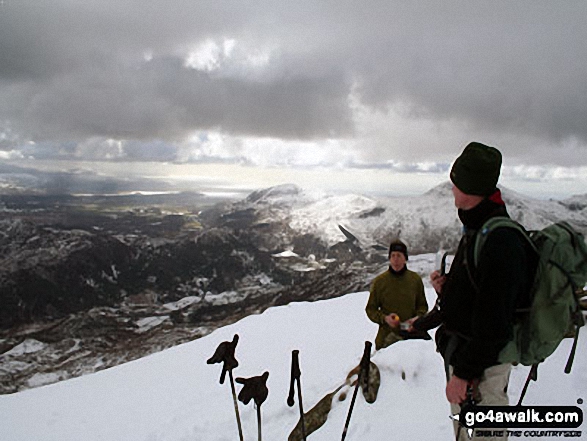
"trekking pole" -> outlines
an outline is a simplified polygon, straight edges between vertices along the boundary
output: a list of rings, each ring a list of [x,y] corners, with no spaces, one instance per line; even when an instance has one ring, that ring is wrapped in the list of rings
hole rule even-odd
[[[421,336],[426,339],[430,339],[427,331],[437,327],[442,323],[442,317],[440,312],[442,292],[439,292],[434,305],[432,309],[422,316],[418,317],[415,321],[412,322],[412,328],[415,330],[425,334]],[[447,251],[442,256],[439,265],[438,263],[440,277],[446,276],[446,260],[449,254]],[[448,371],[448,363],[446,368],[447,372],[447,382],[449,378]]]
[[[578,288],[575,282],[570,278],[569,279],[571,282],[573,291],[575,294],[574,301],[575,299],[576,309],[573,314],[573,323],[575,326],[575,334],[573,337],[573,342],[571,351],[564,370],[566,374],[570,374],[576,351],[580,329],[585,324],[585,320],[581,311],[578,299],[581,295],[585,293],[582,289]]]
[[[528,375],[526,380],[517,405],[517,406],[521,406],[522,405],[522,401],[527,391],[530,381],[537,381],[538,364],[533,364]]]
[[[223,363],[220,379],[220,384],[224,384],[226,372],[228,371],[231,388],[239,435],[240,441],[244,441],[236,394],[232,370],[238,366],[238,362],[235,357],[234,352],[239,339],[238,334],[235,334],[231,342],[226,341],[219,344],[219,345],[211,358],[207,360],[207,364]]]
[[[265,371],[261,376],[246,378],[236,378],[236,383],[243,384],[243,388],[238,395],[238,399],[246,405],[252,400],[253,400],[256,407],[258,428],[258,441],[262,441],[261,406],[268,396],[268,390],[266,383],[269,373]]]
[[[229,376],[232,394],[235,413],[237,421],[237,425],[239,434],[239,437],[240,441],[244,441],[243,433],[242,430],[242,426],[239,412],[237,399],[232,370],[229,371]]]
[[[257,418],[258,430],[258,441],[262,441],[262,431],[261,426],[262,428],[261,421],[261,413],[260,406],[258,406],[256,405]]]
[[[447,252],[445,252],[442,256],[440,266],[440,275],[442,276],[446,275],[446,260],[449,253]]]
[[[356,398],[361,381],[364,378],[368,378],[369,372],[370,359],[370,355],[372,343],[366,340],[362,358],[360,362],[360,368],[358,376],[357,381],[347,416],[344,428],[342,435],[341,441],[345,440],[349,425]]]
[[[299,364],[299,350],[292,350],[292,360],[291,371],[290,386],[289,395],[287,401],[288,407],[293,407],[294,403],[294,382],[297,383],[298,399],[299,404],[302,438],[305,441],[306,441],[305,427],[303,406],[302,402],[301,383],[300,379],[301,375]]]
[[[564,372],[568,375],[571,371],[571,370],[575,355],[578,342],[579,332],[581,324],[577,319],[580,316],[579,320],[583,320],[581,312],[577,312],[575,318],[575,334],[573,338],[573,342],[570,354],[565,367]]]
[[[471,383],[467,385],[466,399],[465,402],[461,404],[461,410],[460,415],[464,414],[463,408],[475,407],[477,403],[475,397],[475,392]],[[458,428],[456,435],[456,441],[459,441],[461,431],[463,427],[463,423],[459,420]],[[469,438],[471,438],[473,428],[469,428]]]

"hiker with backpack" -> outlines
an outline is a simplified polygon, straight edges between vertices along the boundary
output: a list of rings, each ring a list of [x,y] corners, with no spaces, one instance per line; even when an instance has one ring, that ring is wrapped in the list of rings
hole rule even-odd
[[[375,340],[375,346],[377,350],[388,346],[407,337],[407,327],[410,322],[423,315],[429,310],[421,277],[415,272],[408,269],[406,263],[408,259],[408,253],[407,246],[401,240],[397,239],[391,242],[388,255],[389,263],[389,269],[375,278],[371,284],[370,295],[366,307],[366,314],[371,321],[379,325],[378,331]]]
[[[439,294],[439,301],[441,325],[436,334],[437,347],[444,359],[447,370],[446,395],[454,415],[472,394],[477,402],[486,405],[508,405],[507,390],[511,367],[511,363],[499,363],[498,358],[500,352],[512,337],[514,317],[517,307],[525,301],[530,290],[535,262],[526,242],[516,230],[509,228],[498,228],[487,238],[478,261],[473,266],[474,240],[480,229],[488,219],[495,217],[509,217],[497,185],[502,161],[501,153],[495,148],[475,142],[468,144],[454,163],[450,173],[453,189],[454,200],[464,231],[449,272],[442,277],[437,270],[431,274],[432,285]],[[460,432],[461,439],[468,439],[465,431],[458,431],[455,424],[456,435]]]

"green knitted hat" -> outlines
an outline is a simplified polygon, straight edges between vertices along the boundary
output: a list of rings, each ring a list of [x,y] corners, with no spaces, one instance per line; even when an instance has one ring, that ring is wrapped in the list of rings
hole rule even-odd
[[[396,239],[391,242],[389,249],[388,257],[390,257],[392,252],[395,251],[403,253],[407,261],[408,259],[408,253],[406,244],[401,241],[402,240]]]
[[[487,196],[494,192],[499,178],[502,159],[502,155],[498,149],[476,142],[471,142],[465,148],[459,157],[455,160],[450,173],[450,178],[454,185],[465,194],[474,195]]]

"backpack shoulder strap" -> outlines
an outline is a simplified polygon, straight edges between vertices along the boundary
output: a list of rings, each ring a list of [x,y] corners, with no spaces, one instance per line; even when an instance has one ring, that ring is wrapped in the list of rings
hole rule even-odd
[[[496,216],[498,217],[493,217],[487,220],[478,231],[475,237],[474,250],[473,256],[474,262],[473,261],[474,267],[477,267],[482,248],[488,237],[491,232],[499,228],[511,228],[519,232],[521,237],[524,237],[531,249],[537,252],[536,247],[525,228],[511,218],[503,216]]]

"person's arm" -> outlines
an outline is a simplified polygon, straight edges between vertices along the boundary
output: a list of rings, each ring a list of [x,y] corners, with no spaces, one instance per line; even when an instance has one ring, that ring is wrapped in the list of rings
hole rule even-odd
[[[475,296],[475,304],[472,319],[471,337],[455,355],[454,374],[461,379],[469,380],[480,377],[486,368],[496,363],[500,351],[511,337],[516,301],[517,297],[526,286],[528,266],[527,255],[517,232],[512,229],[500,228],[492,232],[482,249],[476,274],[477,293],[470,293]]]
[[[418,291],[416,297],[416,316],[421,316],[425,315],[428,311],[428,305],[422,280],[418,276],[419,280],[419,284]]]
[[[468,381],[460,378],[454,375],[452,375],[448,382],[445,390],[447,399],[450,403],[457,404],[461,404],[466,400]]]
[[[377,292],[377,287],[375,281],[374,281],[371,286],[369,298],[365,310],[367,315],[370,320],[375,323],[380,325],[384,325],[386,323],[385,318],[385,314],[381,310]]]
[[[441,295],[442,288],[444,284],[446,281],[446,276],[440,274],[440,271],[436,270],[430,274],[430,279],[431,283],[437,294]]]

